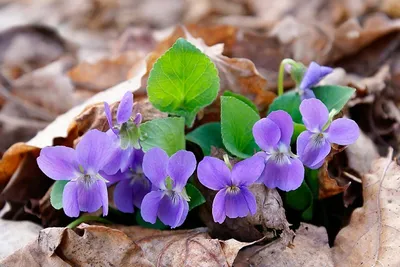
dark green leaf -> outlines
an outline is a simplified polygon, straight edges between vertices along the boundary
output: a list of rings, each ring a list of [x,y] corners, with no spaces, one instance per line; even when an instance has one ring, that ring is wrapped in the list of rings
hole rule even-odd
[[[310,205],[301,215],[302,220],[307,221],[311,221],[313,217],[314,203],[314,201],[312,201]]]
[[[294,123],[294,130],[291,140],[291,144],[295,144],[298,137],[302,132],[306,130],[306,127],[302,124],[298,123]]]
[[[210,155],[211,151],[211,146],[219,148],[223,148],[221,133],[221,124],[217,122],[211,122],[213,123],[208,123],[201,126],[197,128],[188,134],[186,135],[186,139],[200,146],[205,156]]]
[[[333,109],[340,111],[352,96],[356,90],[353,88],[343,86],[331,85],[325,85],[323,86],[317,86],[313,88],[314,93],[316,97],[317,98],[321,100],[327,107],[330,112]]]
[[[257,106],[250,100],[244,96],[239,94],[234,93],[230,91],[225,91],[223,95],[224,96],[231,96],[236,98],[242,101],[250,107],[256,112],[259,113]]]
[[[162,230],[167,229],[170,227],[165,225],[157,218],[156,222],[153,224],[150,223],[145,221],[144,220],[141,215],[141,214],[140,210],[136,210],[136,220],[137,224],[141,226],[146,228],[157,229]]]
[[[268,114],[273,111],[282,110],[286,111],[292,118],[294,122],[298,123],[302,123],[302,117],[300,113],[299,108],[301,101],[299,94],[294,90],[287,92],[276,98],[274,100],[269,107]]]
[[[254,140],[252,132],[252,128],[256,121],[260,120],[259,114],[242,101],[241,101],[234,97],[228,96],[221,96],[221,130],[223,143],[227,150],[234,155],[240,158],[246,158],[251,157],[258,148]]]
[[[146,152],[152,148],[159,147],[166,151],[169,156],[175,153],[179,150],[185,149],[184,119],[175,117],[176,118],[167,118],[155,119],[142,124],[140,128],[141,137],[140,142],[144,152]]]
[[[217,96],[219,88],[219,78],[217,70],[214,64],[209,58],[193,45],[184,39],[179,38],[171,48],[162,56],[157,60],[152,69],[149,76],[147,89],[149,100],[155,107],[161,111],[185,117],[187,126],[191,126],[198,111],[213,102]]]
[[[311,204],[313,200],[313,196],[311,191],[305,181],[303,181],[303,182],[299,188],[295,190],[287,192],[285,196],[286,203],[289,207],[298,211],[303,211],[307,209]]]
[[[53,185],[50,197],[50,202],[53,207],[58,210],[62,208],[63,206],[62,200],[63,196],[63,192],[65,185],[70,181],[66,180],[57,180]]]
[[[205,203],[205,199],[204,197],[198,189],[193,185],[189,183],[185,186],[185,187],[187,195],[190,197],[189,206],[189,211],[196,207]]]

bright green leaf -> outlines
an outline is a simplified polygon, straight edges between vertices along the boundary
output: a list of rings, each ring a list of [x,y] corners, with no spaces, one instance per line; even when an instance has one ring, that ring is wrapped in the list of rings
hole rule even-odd
[[[306,127],[302,124],[298,123],[294,123],[294,130],[291,140],[291,144],[297,143],[296,142],[296,141],[298,137],[302,132],[306,130]]]
[[[285,200],[286,203],[289,207],[298,211],[303,211],[307,209],[311,204],[313,201],[313,196],[311,191],[305,181],[303,181],[303,182],[299,188],[295,190],[290,191],[285,194]]]
[[[274,99],[274,100],[269,107],[268,114],[273,111],[282,110],[286,111],[292,118],[294,122],[298,123],[302,123],[302,117],[299,108],[301,101],[299,94],[294,90],[287,92],[280,96]]]
[[[186,121],[186,125],[191,126],[198,111],[213,102],[217,96],[219,88],[219,78],[217,70],[214,64],[209,58],[193,45],[184,39],[179,38],[171,48],[162,56],[157,60],[152,69],[149,76],[147,90],[150,102],[161,111],[185,117]]]
[[[58,210],[62,208],[63,206],[62,200],[63,194],[63,192],[65,185],[70,181],[66,180],[59,180],[55,182],[52,189],[50,197],[50,202],[53,207]]]
[[[221,130],[223,143],[227,150],[234,155],[240,158],[247,158],[253,155],[258,148],[254,140],[252,132],[252,127],[260,118],[259,114],[257,113],[245,103],[232,96],[221,96]]]
[[[185,186],[185,187],[187,195],[188,195],[190,199],[189,204],[189,211],[196,207],[205,203],[205,199],[204,197],[198,189],[193,185],[189,183]]]
[[[167,118],[155,119],[142,124],[140,128],[141,137],[140,142],[144,152],[146,152],[152,148],[157,147],[162,148],[170,156],[179,150],[185,149],[184,118],[170,117],[172,118]]]
[[[210,155],[211,151],[211,146],[219,148],[223,148],[223,144],[221,134],[221,124],[218,122],[211,122],[213,123],[208,123],[201,126],[197,128],[188,134],[186,135],[186,139],[200,146],[202,150],[204,155],[206,156]]]
[[[353,88],[343,86],[331,85],[325,85],[323,86],[317,86],[313,88],[313,91],[316,97],[317,98],[321,100],[327,107],[330,112],[333,109],[340,111],[352,96],[356,90]]]
[[[256,112],[259,113],[257,106],[250,100],[244,96],[239,94],[234,93],[230,91],[225,91],[223,95],[224,96],[231,96],[236,98],[242,101],[248,105],[250,107]]]
[[[144,221],[144,219],[142,218],[140,210],[136,210],[136,215],[135,213],[136,219],[137,224],[141,226],[146,228],[157,229],[161,230],[168,229],[169,227],[161,222],[158,218],[154,224],[152,224],[148,222]]]

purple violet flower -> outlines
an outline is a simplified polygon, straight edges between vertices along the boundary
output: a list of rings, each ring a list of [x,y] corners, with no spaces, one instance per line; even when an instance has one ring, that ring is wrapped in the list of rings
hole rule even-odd
[[[293,122],[289,114],[284,111],[280,110],[272,112],[265,118],[261,119],[254,124],[253,129],[253,135],[257,144],[263,151],[256,154],[263,157],[265,160],[265,168],[260,177],[259,182],[263,182],[268,188],[278,188],[284,191],[296,190],[301,184],[304,178],[304,167],[300,160],[291,152],[290,143],[294,129]]]
[[[164,224],[175,228],[183,224],[187,216],[189,209],[188,201],[190,201],[185,189],[186,183],[195,170],[196,166],[196,160],[193,153],[183,150],[177,152],[169,158],[166,152],[159,148],[152,148],[144,156],[142,165],[144,173],[152,183],[152,191],[145,196],[142,202],[141,209],[142,218],[146,221],[155,224],[157,216]]]
[[[255,156],[236,163],[232,168],[227,157],[225,158],[226,162],[213,157],[206,156],[199,164],[197,171],[199,181],[205,186],[213,190],[218,191],[213,202],[212,211],[214,222],[223,223],[226,217],[232,218],[245,217],[249,214],[254,215],[256,212],[257,207],[255,197],[248,187],[256,181],[260,176],[264,169],[264,159],[261,157]]]
[[[56,180],[67,180],[71,181],[65,185],[63,193],[63,208],[66,215],[70,217],[79,217],[79,211],[90,212],[95,212],[103,205],[103,216],[106,216],[108,212],[108,199],[106,181],[99,173],[109,160],[111,155],[112,147],[112,142],[107,134],[96,130],[91,130],[86,133],[78,144],[75,150],[71,148],[62,146],[46,147],[42,149],[40,155],[37,159],[38,166],[49,178]]]
[[[299,87],[302,99],[306,99],[315,98],[315,95],[311,88],[319,83],[322,79],[333,71],[333,69],[329,67],[323,66],[321,66],[315,62],[311,62],[303,77],[303,78]]]
[[[104,106],[105,112],[110,129],[106,132],[113,139],[114,149],[115,151],[111,161],[105,166],[104,171],[106,174],[111,175],[115,174],[119,170],[124,173],[128,169],[129,165],[133,160],[134,149],[140,149],[139,140],[139,125],[142,119],[142,114],[137,113],[133,121],[130,119],[133,107],[133,94],[128,91],[125,94],[119,104],[116,117],[117,123],[113,124],[111,112],[110,108],[107,102],[104,102]]]
[[[307,129],[307,130],[300,134],[297,140],[297,153],[304,165],[312,169],[317,169],[323,165],[325,157],[329,154],[331,147],[331,143],[342,145],[348,145],[354,143],[357,139],[359,135],[359,127],[354,121],[346,118],[340,118],[332,121],[332,117],[336,114],[336,110],[329,114],[327,107],[318,99],[306,99],[300,105],[300,111],[303,117],[303,122]]]
[[[108,175],[102,172],[102,176],[112,183],[110,184],[117,183],[117,184],[114,190],[114,202],[117,208],[121,211],[127,213],[134,213],[134,206],[140,208],[143,199],[145,195],[151,191],[151,183],[145,176],[142,170],[142,166],[143,158],[144,154],[142,150],[134,150],[133,159],[125,172],[118,171],[115,175]]]

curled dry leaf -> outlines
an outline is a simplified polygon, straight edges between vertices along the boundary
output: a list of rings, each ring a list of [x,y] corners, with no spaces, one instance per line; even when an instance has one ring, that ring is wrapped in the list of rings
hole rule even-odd
[[[286,241],[281,239],[278,239],[269,244],[262,246],[257,245],[251,246],[240,251],[233,265],[237,267],[254,266],[265,266],[288,267],[298,266],[313,267],[318,267],[322,266],[327,267],[334,267],[332,253],[329,247],[327,233],[325,227],[318,227],[310,224],[302,223],[297,231],[292,244],[288,245]]]
[[[2,72],[7,78],[12,80],[35,69],[42,67],[60,58],[61,56],[74,53],[74,48],[68,43],[53,29],[46,26],[29,25],[14,27],[0,33],[0,45],[2,48],[0,52],[0,59]]]
[[[333,249],[333,253],[335,264],[342,266],[399,266],[400,231],[398,221],[400,209],[399,193],[400,183],[400,167],[396,162],[392,160],[392,153],[386,158],[381,158],[375,161],[371,168],[371,172],[363,176],[363,191],[364,203],[362,208],[355,209],[351,217],[350,224],[341,230],[337,236],[335,242]]]
[[[287,221],[281,197],[276,189],[268,189],[262,184],[255,184],[249,187],[256,198],[257,206],[257,213],[253,216],[248,216],[244,218],[238,218],[232,219],[227,217],[223,224],[215,223],[212,216],[212,205],[216,192],[208,189],[198,183],[198,187],[202,192],[206,199],[206,203],[200,207],[199,216],[209,229],[211,235],[223,239],[235,238],[237,240],[249,242],[265,238],[269,240],[276,238],[276,235],[279,231],[281,239],[289,243],[293,236],[293,232],[289,228],[289,224]],[[221,158],[226,152],[222,149],[217,149],[212,147],[211,156]]]
[[[400,19],[391,19],[383,13],[372,13],[367,15],[362,24],[360,22],[357,18],[352,18],[347,21],[338,27],[335,32],[335,36],[333,48],[330,54],[330,60],[336,60],[344,56],[353,54],[360,50],[375,40],[388,34],[400,30]]]
[[[75,231],[65,228],[48,228],[41,231],[37,240],[2,261],[0,266],[28,266],[32,267],[39,266],[131,266],[200,266],[231,266],[239,250],[250,244],[239,242],[234,240],[222,241],[210,238],[205,228],[199,228],[190,230],[170,231],[162,231],[143,228],[136,226],[130,227],[114,225],[115,229],[102,226],[93,226],[82,224]]]
[[[338,194],[343,192],[350,186],[350,182],[346,184],[342,185],[340,185],[338,180],[331,176],[328,168],[335,155],[341,152],[346,148],[344,147],[340,148],[334,147],[328,156],[327,156],[323,165],[319,170],[318,176],[319,180],[319,199],[322,199],[330,197]]]

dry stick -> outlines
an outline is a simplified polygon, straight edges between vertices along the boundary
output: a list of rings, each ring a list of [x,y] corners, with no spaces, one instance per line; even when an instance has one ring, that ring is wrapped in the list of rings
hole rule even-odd
[[[382,266],[382,264],[379,260],[380,245],[381,239],[382,224],[381,219],[381,218],[380,197],[382,185],[388,169],[389,167],[393,162],[392,157],[393,159],[393,148],[389,147],[388,157],[387,155],[388,162],[384,169],[379,183],[379,187],[377,203],[378,211],[377,209],[378,215],[378,239],[377,246],[375,254],[375,264],[372,266],[376,266],[376,263],[380,263]]]

